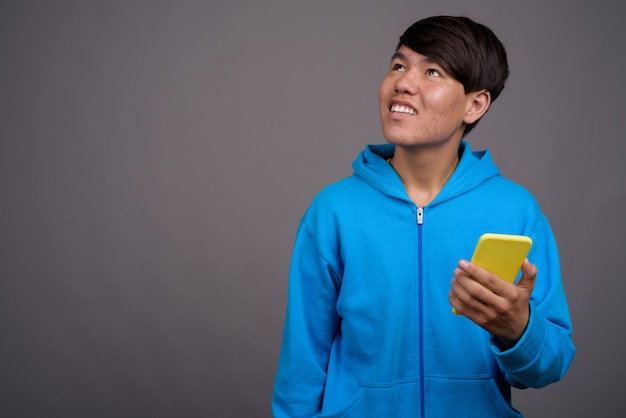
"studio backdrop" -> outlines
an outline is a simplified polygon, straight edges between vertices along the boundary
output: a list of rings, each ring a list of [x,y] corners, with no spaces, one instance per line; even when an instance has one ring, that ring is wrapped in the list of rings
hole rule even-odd
[[[626,37],[624,3],[612,1],[529,0],[524,2],[476,1],[240,1],[63,1],[5,0],[0,3],[0,417],[268,417],[285,311],[289,262],[298,222],[314,195],[324,186],[351,174],[351,162],[366,144],[384,142],[378,122],[377,91],[401,32],[414,21],[433,14],[466,15],[492,28],[507,47],[512,74],[502,95],[467,139],[475,149],[489,148],[505,175],[535,194],[553,227],[558,242],[578,353],[566,379],[545,389],[513,392],[514,405],[529,417],[609,417],[623,408],[626,341],[623,330],[624,258],[626,247],[625,91],[623,41]]]

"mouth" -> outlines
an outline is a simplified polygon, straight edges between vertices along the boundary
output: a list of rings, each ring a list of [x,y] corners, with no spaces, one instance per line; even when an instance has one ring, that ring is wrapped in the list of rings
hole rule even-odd
[[[407,105],[395,103],[392,103],[389,109],[391,113],[405,114],[408,115],[416,115],[417,113],[415,109]]]

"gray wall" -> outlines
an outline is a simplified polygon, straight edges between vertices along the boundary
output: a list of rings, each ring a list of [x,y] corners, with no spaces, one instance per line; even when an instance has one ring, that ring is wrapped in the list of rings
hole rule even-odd
[[[378,124],[376,93],[399,34],[413,21],[431,14],[465,14],[493,28],[507,46],[513,74],[502,96],[469,139],[476,148],[490,147],[504,174],[532,190],[550,219],[560,245],[565,284],[572,311],[578,355],[565,381],[541,390],[514,391],[515,404],[530,417],[569,416],[610,416],[622,407],[625,386],[624,285],[623,261],[626,247],[626,170],[623,162],[625,125],[624,38],[625,3],[612,1],[453,1],[427,2],[392,0],[376,2],[130,1],[3,1],[0,11],[0,415],[14,417],[267,417],[281,335],[289,260],[297,223],[313,195],[325,184],[351,174],[350,163],[365,144],[383,141]]]

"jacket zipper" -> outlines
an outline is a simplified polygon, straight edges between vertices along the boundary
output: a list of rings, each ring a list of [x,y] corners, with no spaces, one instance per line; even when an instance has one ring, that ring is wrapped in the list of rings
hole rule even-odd
[[[418,319],[419,351],[418,355],[419,361],[420,393],[420,407],[421,417],[425,416],[424,365],[424,356],[423,341],[424,337],[423,332],[423,274],[422,233],[422,227],[424,220],[424,209],[421,207],[417,207],[417,232],[418,246],[417,250],[418,264],[418,306]]]

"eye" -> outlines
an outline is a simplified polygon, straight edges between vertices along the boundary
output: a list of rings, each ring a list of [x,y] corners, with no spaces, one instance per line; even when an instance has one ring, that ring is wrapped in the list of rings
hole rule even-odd
[[[399,71],[403,72],[406,71],[405,67],[401,64],[397,63],[392,65],[392,70],[395,71]]]
[[[430,76],[441,76],[441,74],[438,70],[434,69],[431,68],[426,71],[426,74]]]

